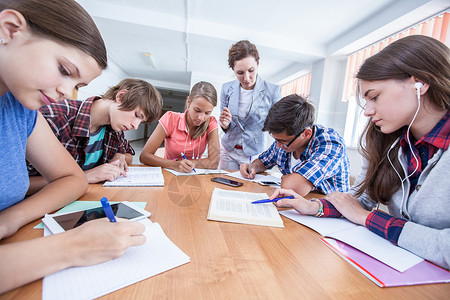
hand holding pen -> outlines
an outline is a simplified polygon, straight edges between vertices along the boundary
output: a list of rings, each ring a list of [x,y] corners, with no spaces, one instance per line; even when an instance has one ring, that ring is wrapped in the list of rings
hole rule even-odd
[[[187,159],[183,152],[181,152],[181,155],[182,157],[185,161],[187,165],[190,169],[186,172],[188,173],[192,171],[191,170],[194,172],[196,172],[195,167],[194,169],[195,164],[192,162],[188,160]],[[183,170],[181,171],[185,172],[187,171]]]

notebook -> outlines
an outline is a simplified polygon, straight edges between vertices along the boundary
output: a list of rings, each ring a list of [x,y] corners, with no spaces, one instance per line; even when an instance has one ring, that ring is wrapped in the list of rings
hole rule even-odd
[[[326,238],[320,239],[330,248],[343,258],[359,271],[376,284],[381,287],[387,287],[413,285],[450,282],[450,272],[425,260],[403,272],[400,272],[390,267],[376,259],[355,248],[337,240]]]
[[[385,239],[368,230],[363,226],[357,225],[343,218],[319,218],[312,216],[305,216],[292,209],[279,212],[283,215],[293,220],[314,230],[323,236],[333,238],[341,241],[358,249],[388,265],[400,272],[403,272],[424,260],[422,258],[400,247],[394,245]]]
[[[147,237],[146,243],[140,246],[128,248],[123,255],[115,259],[96,265],[84,267],[75,267],[66,269],[47,276],[43,279],[42,300],[53,299],[91,299],[99,297],[174,268],[190,262],[190,258],[169,240],[158,223],[153,223],[148,219],[141,220],[146,226],[145,236]]]
[[[162,172],[161,167],[130,167],[126,177],[121,175],[116,180],[112,181],[106,181],[103,186],[107,187],[130,186],[164,186],[164,178]]]

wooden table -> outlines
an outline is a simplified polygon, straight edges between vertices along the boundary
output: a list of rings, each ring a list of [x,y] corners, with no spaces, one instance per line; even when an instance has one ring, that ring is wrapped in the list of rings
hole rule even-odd
[[[88,192],[79,200],[98,200],[105,195],[112,201],[138,201],[147,202],[146,209],[152,213],[150,220],[160,224],[168,237],[191,258],[191,262],[117,291],[102,297],[108,299],[331,299],[444,299],[450,297],[450,284],[435,284],[406,287],[380,288],[341,258],[320,241],[320,235],[309,229],[282,216],[286,228],[279,228],[209,221],[206,218],[212,191],[215,187],[239,191],[272,193],[273,188],[247,182],[239,189],[211,182],[211,178],[218,175],[175,176],[164,170],[165,187],[145,187],[129,188],[113,187],[105,188],[99,184],[90,185]],[[0,299],[40,299],[42,294],[42,280],[39,280],[1,295]],[[34,238],[42,236],[42,230],[32,229],[40,221],[36,221],[21,228],[17,234],[0,242],[6,243]]]

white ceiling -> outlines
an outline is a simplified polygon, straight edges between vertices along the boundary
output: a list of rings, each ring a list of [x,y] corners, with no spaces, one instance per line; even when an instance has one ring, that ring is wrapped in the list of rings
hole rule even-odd
[[[278,83],[288,80],[300,72],[306,72],[314,62],[329,56],[349,54],[368,44],[376,41],[446,9],[450,6],[450,0],[247,0],[110,0],[106,1],[90,0],[77,0],[93,17],[101,32],[107,46],[109,62],[118,66],[127,76],[147,79],[155,85],[161,87],[179,89],[189,89],[192,72],[233,79],[233,74],[227,63],[228,48],[235,42],[242,39],[248,39],[256,45],[260,53],[260,65],[259,72],[265,79]],[[152,68],[143,52],[150,52],[157,68]]]

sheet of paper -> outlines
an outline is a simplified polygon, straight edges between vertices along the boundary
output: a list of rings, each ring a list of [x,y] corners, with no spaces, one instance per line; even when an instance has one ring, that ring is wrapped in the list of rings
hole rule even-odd
[[[216,188],[215,188],[212,194],[208,215],[208,219],[213,220],[249,224],[271,226],[280,227],[284,227],[282,220],[276,208],[273,203],[251,204],[252,201],[268,198],[268,195],[264,193],[255,193],[232,191]]]
[[[228,176],[243,180],[259,183],[265,185],[273,185],[277,186],[281,185],[281,179],[277,177],[270,175],[256,174],[254,179],[247,179],[243,177],[240,173],[240,171],[229,173],[225,175]],[[264,184],[264,182],[271,182],[271,184]]]
[[[85,210],[101,206],[101,205],[100,201],[75,201],[57,211],[57,213],[64,213]],[[142,209],[145,209],[145,207],[147,203],[145,202],[130,202]],[[42,229],[45,227],[43,223],[41,221],[41,223],[35,226],[34,229]],[[110,205],[111,204],[119,203],[120,202],[114,201],[110,201]]]
[[[160,167],[130,167],[126,177],[124,176],[119,176],[116,180],[112,181],[106,181],[103,186],[107,187],[118,186],[164,186],[164,178]]]
[[[191,259],[169,240],[158,223],[153,223],[149,220],[145,219],[146,230],[145,233],[147,240],[144,245],[129,248],[123,255],[116,259],[96,265],[85,267],[77,267],[71,268],[46,276],[43,281],[43,290],[42,299],[91,299],[99,297],[184,264],[189,262]]]
[[[179,172],[175,170],[171,169],[164,168],[168,171],[176,176],[198,175],[207,174],[227,174],[228,172],[224,170],[218,169],[199,169],[195,168],[196,172],[191,172],[189,173]]]
[[[355,224],[343,218],[317,218],[313,216],[305,216],[300,214],[294,210],[286,210],[279,213],[289,218],[314,230],[325,237],[331,237],[346,243],[373,257],[395,269],[401,272],[403,272],[424,260],[420,257],[404,249],[394,245],[385,239],[368,230],[367,228]]]

